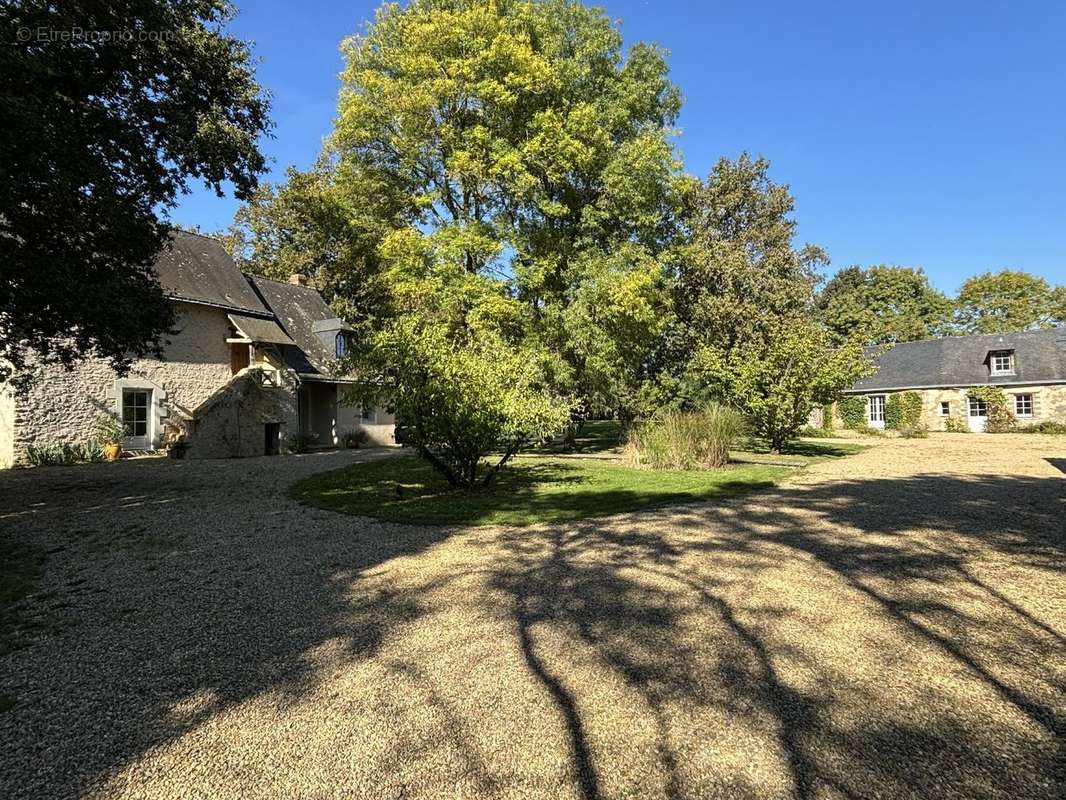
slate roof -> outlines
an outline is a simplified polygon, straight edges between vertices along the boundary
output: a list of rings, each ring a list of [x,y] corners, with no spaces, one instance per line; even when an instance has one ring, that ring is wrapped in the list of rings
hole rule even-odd
[[[898,344],[875,359],[878,369],[874,375],[856,382],[850,391],[860,393],[876,391],[944,387],[962,387],[982,385],[1017,385],[1051,383],[1066,383],[1066,327],[1047,330],[1012,333],[954,337]],[[998,350],[1013,350],[1015,355],[1015,375],[991,376],[988,365],[988,353]]]
[[[295,346],[283,347],[285,364],[304,377],[332,377],[331,366],[336,361],[334,350],[316,333],[316,326],[322,330],[322,322],[336,320],[336,316],[315,288],[281,282],[255,275],[246,275],[247,279],[265,303],[272,311],[287,335],[295,342]]]
[[[257,295],[221,244],[215,239],[183,231],[173,231],[169,243],[156,258],[155,270],[166,294],[171,298],[269,317],[270,312]]]
[[[240,334],[254,342],[284,345],[296,345],[293,341],[280,327],[274,320],[237,314],[227,314],[228,318]]]

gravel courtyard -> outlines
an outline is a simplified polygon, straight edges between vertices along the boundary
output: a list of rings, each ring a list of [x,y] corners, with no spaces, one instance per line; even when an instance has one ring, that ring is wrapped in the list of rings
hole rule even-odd
[[[888,440],[855,456],[817,465],[777,489],[725,501],[543,527],[456,530],[406,528],[302,507],[287,498],[287,485],[306,474],[375,456],[362,452],[200,463],[160,460],[0,473],[0,534],[48,553],[40,585],[19,611],[25,645],[0,659],[0,691],[15,703],[0,715],[0,797],[366,798],[479,797],[550,798],[1062,798],[1066,791],[1066,446],[1064,437],[940,435],[926,440]]]

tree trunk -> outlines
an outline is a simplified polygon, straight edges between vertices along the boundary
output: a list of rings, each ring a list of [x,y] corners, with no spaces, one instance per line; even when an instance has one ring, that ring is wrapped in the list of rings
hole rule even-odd
[[[505,452],[503,456],[497,464],[491,467],[483,480],[482,484],[487,487],[493,484],[499,471],[521,448],[526,441],[523,439],[513,445]]]
[[[577,449],[576,439],[577,431],[575,424],[571,421],[567,426],[564,434],[563,443],[563,449],[567,452],[572,452]]]
[[[419,454],[424,458],[438,471],[444,476],[450,485],[455,488],[460,488],[463,484],[453,470],[444,462],[423,445],[418,445]]]

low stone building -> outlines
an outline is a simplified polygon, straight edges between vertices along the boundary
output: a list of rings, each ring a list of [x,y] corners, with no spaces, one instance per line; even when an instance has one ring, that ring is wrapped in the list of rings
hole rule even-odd
[[[949,418],[962,419],[971,431],[984,432],[988,411],[985,399],[969,395],[969,390],[978,387],[996,386],[1001,388],[1020,424],[1054,421],[1066,423],[1066,327],[1049,330],[946,338],[897,344],[875,357],[876,373],[858,382],[844,394],[862,396],[866,401],[866,423],[875,428],[885,428],[888,399],[894,393],[913,391],[919,394],[922,404],[922,422],[929,430],[944,430]]]
[[[55,365],[43,368],[30,389],[22,395],[0,389],[0,468],[27,463],[27,447],[87,441],[100,415],[116,416],[127,430],[123,448],[133,452],[159,450],[170,437],[184,436],[189,458],[235,457],[277,453],[288,436],[299,433],[317,446],[338,446],[347,430],[363,428],[374,444],[392,444],[395,420],[385,408],[366,408],[346,401],[345,394],[353,382],[334,373],[338,359],[351,344],[352,329],[332,312],[319,293],[295,275],[289,284],[242,274],[217,240],[189,233],[176,232],[156,262],[156,273],[176,312],[175,332],[166,339],[163,358],[136,359],[127,375],[118,376],[104,359],[88,357],[71,371]]]

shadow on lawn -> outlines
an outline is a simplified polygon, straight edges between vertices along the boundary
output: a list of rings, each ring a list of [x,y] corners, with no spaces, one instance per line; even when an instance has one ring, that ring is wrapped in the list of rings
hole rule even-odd
[[[361,465],[316,476],[293,485],[292,496],[312,506],[338,512],[415,525],[526,525],[542,522],[556,522],[706,500],[766,488],[792,471],[793,465],[769,464],[757,461],[734,464],[722,470],[660,473],[631,470],[612,462],[589,459],[517,460],[510,463],[489,488],[479,484],[469,489],[454,489],[426,463],[413,456],[377,465]]]
[[[232,706],[267,692],[299,702],[318,680],[310,653],[326,642],[340,643],[350,663],[377,658],[383,642],[408,622],[439,612],[437,589],[476,573],[484,582],[468,602],[493,608],[513,622],[513,648],[558,714],[559,730],[544,731],[545,741],[562,734],[570,747],[573,785],[587,799],[619,795],[618,778],[632,765],[610,760],[611,725],[631,726],[623,738],[663,776],[658,788],[641,784],[637,793],[684,797],[1060,797],[1064,781],[1064,621],[1033,612],[1030,599],[1063,576],[1066,485],[1061,479],[926,477],[838,482],[769,490],[748,499],[599,520],[506,530],[464,543],[474,567],[465,575],[435,573],[393,584],[373,578],[392,559],[419,554],[448,536],[439,530],[384,526],[282,504],[250,517],[259,478],[257,461],[205,466],[199,475],[161,470],[175,502],[160,507],[156,523],[164,531],[195,511],[207,485],[242,472],[250,498],[218,513],[209,536],[175,542],[164,554],[84,548],[85,528],[74,525],[53,569],[72,570],[110,598],[76,608],[78,657],[53,685],[19,685],[20,706],[0,716],[0,742],[11,757],[0,782],[5,794],[74,795],[145,753]],[[480,752],[469,730],[492,723],[492,711],[475,703],[467,715],[449,708],[451,744],[486,794],[509,788],[507,766]],[[62,502],[70,508],[109,506],[101,538],[126,523],[123,476],[119,473],[88,489],[70,488]],[[416,652],[390,665],[430,696],[461,667]],[[196,695],[212,698],[198,711],[175,717],[174,706]],[[22,536],[47,538],[46,528],[21,518]],[[62,644],[45,641],[41,657],[63,658]],[[143,579],[149,564],[156,564],[155,580]],[[292,535],[269,535],[279,525]]]

